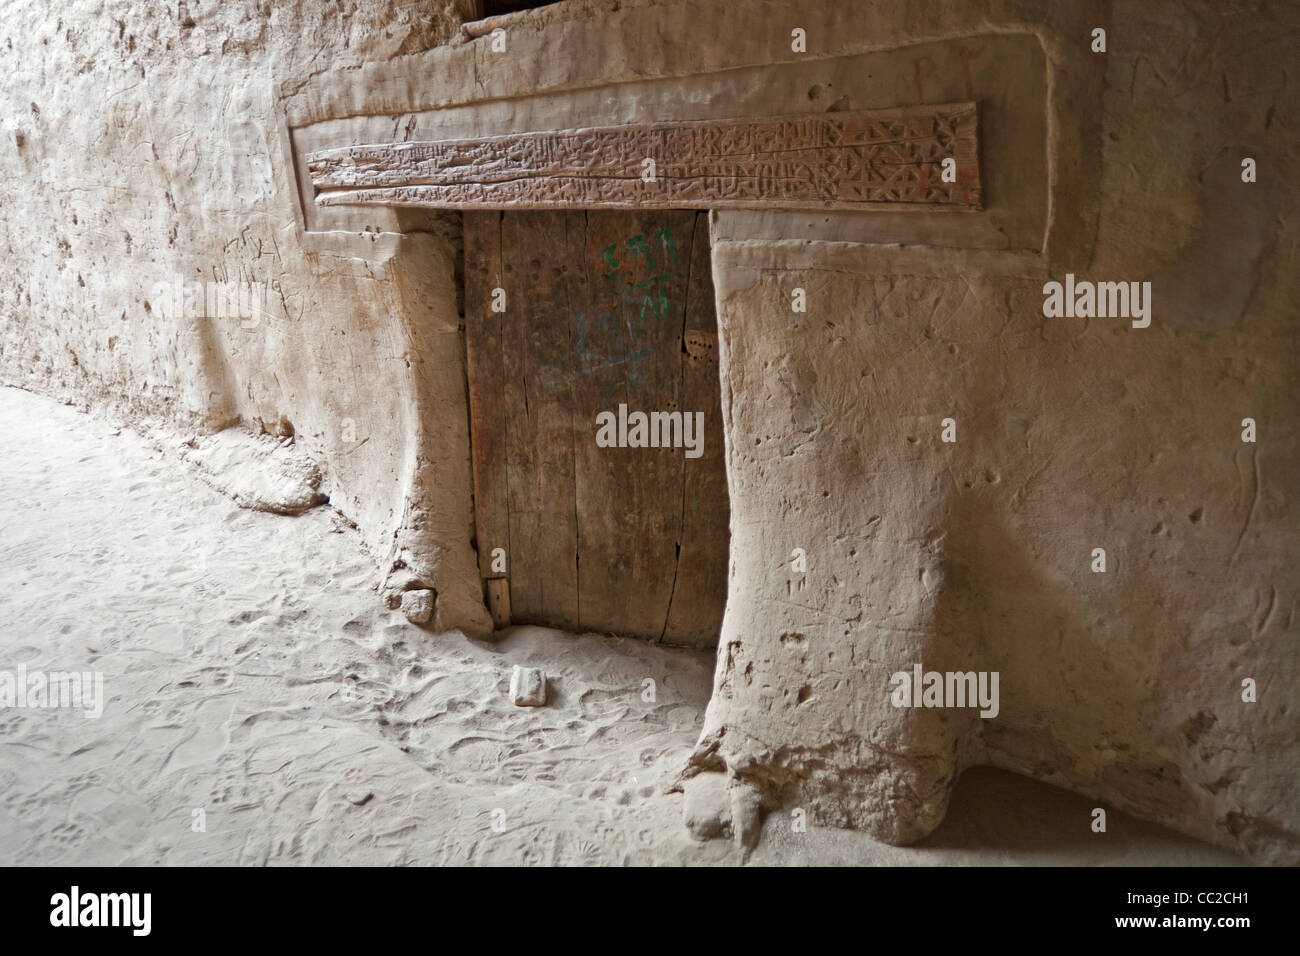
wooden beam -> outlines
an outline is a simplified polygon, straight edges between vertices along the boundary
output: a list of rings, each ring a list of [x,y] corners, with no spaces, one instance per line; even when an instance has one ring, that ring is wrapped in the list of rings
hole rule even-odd
[[[471,209],[671,208],[806,208],[831,209],[980,208],[976,104],[965,103],[858,112],[823,113],[748,120],[704,121],[553,131],[438,142],[358,146],[315,151],[307,156],[318,205],[372,204]],[[955,163],[946,182],[944,161]]]
[[[500,630],[510,626],[512,622],[512,614],[510,598],[509,578],[492,578],[486,581],[489,611],[493,621],[494,629]]]

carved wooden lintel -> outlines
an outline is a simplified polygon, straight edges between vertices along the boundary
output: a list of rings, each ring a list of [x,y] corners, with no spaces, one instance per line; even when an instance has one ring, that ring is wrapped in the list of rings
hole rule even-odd
[[[359,146],[315,151],[307,157],[318,205],[373,204],[476,209],[656,208],[728,208],[769,207],[834,209],[980,207],[976,104],[966,103],[859,112],[823,113],[749,120],[703,121],[542,132],[438,142]]]

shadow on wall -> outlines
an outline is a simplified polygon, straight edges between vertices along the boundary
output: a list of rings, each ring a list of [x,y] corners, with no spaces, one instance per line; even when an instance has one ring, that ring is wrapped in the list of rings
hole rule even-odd
[[[1216,332],[1231,329],[1244,319],[1262,278],[1261,271],[1265,259],[1275,252],[1280,221],[1273,193],[1265,188],[1223,189],[1223,184],[1240,180],[1242,155],[1255,159],[1259,169],[1280,169],[1284,165],[1266,156],[1264,152],[1234,145],[1219,152],[1200,174],[1198,204],[1202,217],[1200,227],[1191,242],[1151,277],[1153,287],[1161,290],[1161,321],[1176,332]]]
[[[240,417],[234,398],[238,388],[226,348],[217,327],[218,323],[202,316],[183,319],[185,331],[182,335],[180,354],[193,362],[194,374],[188,381],[192,392],[187,403],[191,412],[197,416],[206,430],[219,431],[239,423]]]
[[[1104,806],[1118,807],[1148,819],[1187,821],[1209,818],[1212,812],[1189,788],[1189,782],[1173,759],[1154,756],[1140,741],[1154,730],[1147,717],[1152,705],[1153,669],[1129,666],[1143,648],[1128,642],[1121,655],[1109,644],[1125,631],[1116,615],[1090,605],[1086,588],[1094,571],[1082,558],[1078,584],[1054,578],[1043,569],[1050,563],[1030,552],[1025,537],[1014,532],[1010,513],[976,492],[956,493],[951,500],[943,545],[944,588],[936,608],[936,632],[942,639],[938,646],[959,657],[951,666],[937,658],[935,668],[999,672],[999,711],[996,718],[982,719],[972,710],[959,751],[958,772],[985,764],[1069,788],[1097,801],[1099,792],[1108,794]],[[1169,740],[1156,753],[1178,754],[1185,762],[1195,758],[1182,750],[1180,740]],[[1205,840],[1213,835],[1197,827],[1186,831]],[[1085,819],[1080,833],[1091,835]]]
[[[998,851],[1031,855],[1044,864],[1114,863],[1115,848],[1134,857],[1133,862],[1150,863],[1158,853],[1162,863],[1208,863],[1207,855],[1213,853],[1215,866],[1248,865],[1246,860],[1227,851],[1187,844],[1186,839],[1163,827],[1117,812],[1107,814],[1104,834],[1092,830],[1094,801],[1068,791],[990,767],[980,766],[963,771],[955,787],[945,820],[932,834],[913,845],[916,850]],[[1180,860],[1182,853],[1195,852],[1195,860]],[[1014,813],[989,811],[1014,807]]]

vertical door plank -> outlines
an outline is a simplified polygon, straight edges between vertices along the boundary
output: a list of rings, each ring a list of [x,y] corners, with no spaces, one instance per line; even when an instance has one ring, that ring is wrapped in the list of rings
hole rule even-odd
[[[729,554],[729,500],[726,478],[717,342],[717,330],[707,214],[699,213],[695,220],[682,340],[680,345],[682,372],[681,401],[683,414],[704,412],[703,456],[684,460],[681,545],[672,597],[663,638],[665,642],[711,647],[717,644],[726,598]]]
[[[541,624],[571,629],[579,627],[574,465],[572,323],[564,319],[571,277],[580,267],[581,247],[571,248],[565,212],[523,212],[503,218],[502,251],[510,294],[506,369],[507,407],[511,416],[512,437],[507,454],[510,500],[510,533],[514,548],[510,595],[513,621]]]
[[[682,449],[669,448],[596,447],[596,415],[605,411],[617,414],[620,402],[631,412],[675,411],[681,372],[677,356],[693,219],[693,213],[627,211],[595,214],[587,216],[586,264],[588,296],[585,310],[575,317],[578,369],[576,407],[586,424],[574,427],[577,464],[580,576],[584,623],[590,628],[658,638],[662,634],[671,590],[680,528]]]
[[[501,214],[496,212],[468,212],[464,214],[466,340],[476,536],[481,576],[486,579],[504,576],[491,570],[493,549],[502,548],[506,550],[508,575],[511,552],[505,462],[509,436],[504,394],[503,316],[492,311],[493,289],[505,287],[501,259]]]

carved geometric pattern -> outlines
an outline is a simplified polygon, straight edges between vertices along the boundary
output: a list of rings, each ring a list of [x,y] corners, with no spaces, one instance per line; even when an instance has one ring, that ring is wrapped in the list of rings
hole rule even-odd
[[[698,121],[527,133],[452,141],[356,146],[310,152],[307,159],[318,205],[376,204],[480,209],[633,208],[734,208],[741,207],[842,208],[951,206],[980,208],[976,104],[966,103],[859,112],[825,113],[734,121]],[[944,182],[942,163],[947,157],[956,160],[956,182]],[[646,181],[647,159],[654,160],[654,180]]]

